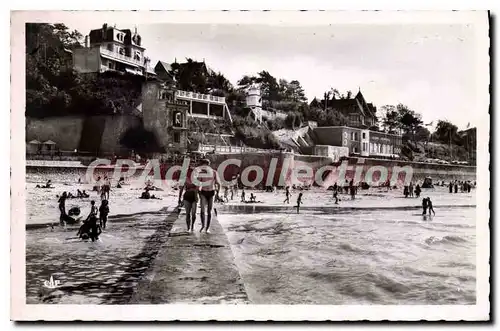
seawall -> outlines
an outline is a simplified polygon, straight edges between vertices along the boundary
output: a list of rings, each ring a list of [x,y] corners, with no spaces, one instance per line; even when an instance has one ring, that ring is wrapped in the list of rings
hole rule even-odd
[[[136,287],[129,303],[134,304],[194,303],[199,304],[234,304],[249,303],[245,288],[235,263],[229,242],[223,230],[216,217],[212,221],[209,234],[199,232],[199,222],[196,223],[195,233],[186,232],[185,214],[180,214],[173,226],[166,243],[161,247],[153,264]]]

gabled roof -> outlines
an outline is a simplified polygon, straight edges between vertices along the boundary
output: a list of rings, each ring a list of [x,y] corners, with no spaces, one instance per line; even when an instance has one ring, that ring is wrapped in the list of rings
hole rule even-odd
[[[162,68],[164,70],[168,73],[171,69],[171,65],[167,63],[162,61],[158,61],[157,65],[155,66],[155,70],[158,67]]]

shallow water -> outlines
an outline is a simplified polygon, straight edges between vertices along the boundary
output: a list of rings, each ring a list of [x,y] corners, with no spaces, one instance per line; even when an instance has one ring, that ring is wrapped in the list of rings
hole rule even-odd
[[[286,214],[219,215],[219,220],[228,235],[237,264],[252,303],[272,304],[475,304],[476,269],[475,264],[475,208],[440,208],[434,217],[425,219],[415,211],[355,211],[348,214],[328,215],[324,214],[306,215]]]
[[[110,220],[107,229],[100,236],[100,240],[95,242],[85,242],[76,238],[77,226],[63,228],[57,227],[53,229],[47,228],[27,231],[26,246],[26,275],[27,303],[109,304],[126,303],[132,293],[133,289],[153,261],[161,245],[167,239],[173,220],[166,221],[166,215],[158,214],[143,214],[138,217],[131,216],[120,222]],[[49,289],[43,286],[45,281],[49,281],[51,275],[54,280],[60,281],[60,286],[54,289]]]

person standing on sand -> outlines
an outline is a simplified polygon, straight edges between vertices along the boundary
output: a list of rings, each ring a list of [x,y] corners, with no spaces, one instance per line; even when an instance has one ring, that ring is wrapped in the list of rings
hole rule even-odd
[[[288,187],[287,185],[285,194],[286,198],[283,203],[285,203],[289,204],[289,200],[290,196],[289,185]]]
[[[335,204],[338,204],[339,199],[338,198],[338,191],[336,190],[334,190],[333,196],[335,200]]]
[[[196,218],[197,202],[198,204],[199,198],[198,192],[199,188],[193,182],[193,178],[194,172],[192,166],[188,171],[184,184],[181,188],[179,192],[179,206],[183,205],[186,211],[186,223],[188,232],[194,232],[194,226]]]
[[[243,187],[241,195],[241,202],[245,202],[245,191]]]
[[[300,192],[297,199],[297,207],[296,205],[297,210],[297,214],[299,214],[300,208],[301,203],[302,205],[302,198],[303,194],[304,193]]]
[[[449,193],[453,193],[453,183],[450,179],[449,188]]]
[[[419,198],[421,193],[421,189],[419,184],[417,184],[415,190],[416,199],[417,198]]]
[[[200,215],[202,224],[201,232],[205,229],[205,233],[209,233],[209,231],[212,215],[212,211],[215,193],[220,190],[220,182],[219,177],[216,171],[210,167],[210,161],[207,159],[203,159],[201,163],[202,165],[202,173],[199,174],[198,179],[201,183],[200,192],[199,190],[200,198],[201,211]],[[205,219],[206,221],[206,227],[205,224]]]

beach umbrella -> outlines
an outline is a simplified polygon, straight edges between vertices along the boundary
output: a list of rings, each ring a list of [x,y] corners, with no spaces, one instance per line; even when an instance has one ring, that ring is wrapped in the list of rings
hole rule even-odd
[[[41,144],[41,142],[35,139],[33,140],[32,140],[28,143],[31,144]]]
[[[56,145],[56,143],[50,140],[45,141],[43,144],[50,145]]]

